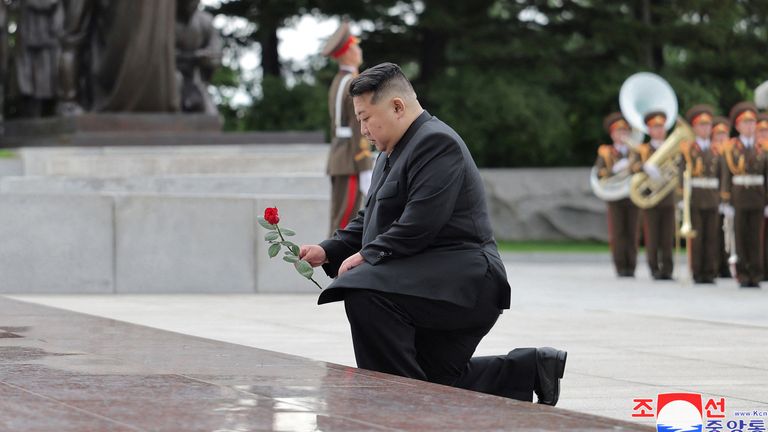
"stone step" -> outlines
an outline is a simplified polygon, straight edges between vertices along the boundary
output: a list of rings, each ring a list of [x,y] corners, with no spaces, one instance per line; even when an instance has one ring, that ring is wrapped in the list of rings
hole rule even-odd
[[[16,176],[8,177],[0,177],[0,193],[74,194],[113,193],[175,194],[173,195],[187,194],[198,195],[202,194],[221,195],[256,194],[317,195],[323,197],[330,197],[330,179],[323,175],[299,173],[281,173],[272,175],[223,175],[219,174],[205,175],[191,175],[101,178],[87,177]]]
[[[225,146],[101,147],[34,148],[22,148],[19,153],[24,165],[24,174],[35,176],[114,177],[201,174],[273,174],[286,172],[324,174],[328,149],[327,145],[316,145],[286,144],[281,145]]]

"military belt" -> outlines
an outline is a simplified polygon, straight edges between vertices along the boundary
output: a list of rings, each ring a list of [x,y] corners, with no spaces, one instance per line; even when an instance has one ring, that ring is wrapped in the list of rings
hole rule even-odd
[[[733,184],[740,186],[760,186],[764,184],[764,175],[738,175],[733,177]]]
[[[719,179],[714,177],[695,177],[691,179],[691,186],[695,188],[704,189],[719,189]]]

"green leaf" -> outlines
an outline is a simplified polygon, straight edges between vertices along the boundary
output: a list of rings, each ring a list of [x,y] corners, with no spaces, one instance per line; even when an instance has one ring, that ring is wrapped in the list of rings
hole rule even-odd
[[[279,237],[278,233],[275,231],[271,231],[267,233],[266,232],[265,239],[267,241],[273,241],[278,239]]]
[[[281,244],[292,250],[292,248],[298,246],[294,243],[289,241],[282,241]]]
[[[296,245],[295,244],[290,246],[290,250],[292,251],[294,255],[298,256],[300,252],[300,248]]]
[[[281,246],[279,243],[275,243],[270,246],[268,250],[269,257],[272,258],[276,256],[279,252],[281,248]]]
[[[285,236],[294,236],[295,234],[296,233],[292,230],[285,228],[280,228],[281,233]]]
[[[258,223],[263,227],[269,230],[274,230],[275,228],[275,226],[271,224],[268,223],[262,216],[258,216],[257,219]]]
[[[294,264],[297,271],[303,276],[309,280],[312,276],[314,271],[311,265],[307,261],[303,260],[300,260]]]
[[[283,257],[283,260],[290,263],[296,263],[299,261],[298,257],[297,257],[293,255],[287,255]]]

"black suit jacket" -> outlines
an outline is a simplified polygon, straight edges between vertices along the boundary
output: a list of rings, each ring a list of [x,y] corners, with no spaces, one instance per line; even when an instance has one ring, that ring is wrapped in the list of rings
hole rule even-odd
[[[319,304],[341,300],[346,289],[368,289],[446,301],[466,307],[473,307],[480,297],[496,302],[500,310],[509,308],[510,290],[503,265],[493,238],[483,185],[479,172],[464,142],[452,128],[424,111],[411,125],[389,156],[380,153],[375,165],[371,188],[364,207],[345,229],[336,231],[332,238],[321,243],[329,262],[323,266],[328,275],[336,278],[320,295]],[[359,251],[365,259],[364,263],[338,277],[338,270],[343,260]]]

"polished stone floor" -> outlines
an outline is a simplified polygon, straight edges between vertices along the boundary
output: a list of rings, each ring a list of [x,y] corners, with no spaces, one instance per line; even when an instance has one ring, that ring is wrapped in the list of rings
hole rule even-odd
[[[283,353],[195,337],[0,297],[0,431],[352,431],[375,430],[406,431],[557,431],[648,430],[640,425],[466,391],[309,359]]]
[[[727,411],[768,409],[768,344],[764,343],[768,329],[768,283],[759,290],[740,290],[732,280],[720,279],[716,285],[690,285],[682,273],[678,282],[651,282],[646,267],[639,265],[636,279],[616,279],[605,255],[504,255],[512,291],[512,310],[506,312],[478,348],[477,355],[499,354],[515,347],[552,345],[569,351],[568,366],[558,407],[652,426],[655,420],[631,418],[634,398],[654,397],[659,393],[685,391],[726,398]],[[344,309],[340,304],[316,305],[316,295],[259,295],[198,295],[14,296],[29,301],[206,338],[271,350],[349,366],[355,365]]]

